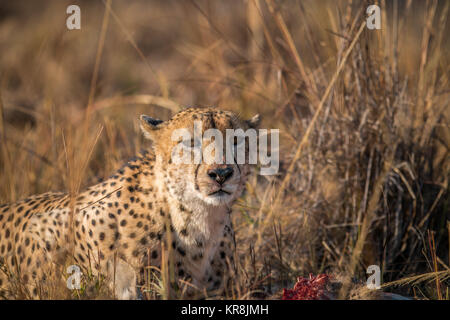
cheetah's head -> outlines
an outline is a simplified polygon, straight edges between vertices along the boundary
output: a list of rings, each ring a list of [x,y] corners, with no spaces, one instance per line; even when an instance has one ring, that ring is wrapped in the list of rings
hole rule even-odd
[[[252,133],[256,135],[256,128],[260,121],[259,114],[248,120],[241,120],[234,112],[218,110],[213,108],[189,108],[177,113],[171,120],[163,121],[142,115],[140,119],[142,129],[146,137],[152,140],[154,149],[157,159],[157,165],[162,173],[165,188],[176,198],[181,202],[198,206],[206,203],[212,206],[221,206],[230,205],[243,191],[247,177],[250,172],[250,163],[254,165],[254,161],[250,161],[250,155],[252,139],[242,133]],[[234,129],[236,134],[232,135],[233,130],[226,129]]]

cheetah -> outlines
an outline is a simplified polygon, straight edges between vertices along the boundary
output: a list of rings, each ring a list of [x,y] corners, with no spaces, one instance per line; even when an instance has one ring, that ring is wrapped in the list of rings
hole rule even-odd
[[[30,197],[14,204],[0,206],[0,298],[12,297],[13,279],[20,281],[31,299],[45,298],[45,294],[38,288],[48,280],[49,270],[61,269],[69,255],[82,270],[104,275],[117,299],[137,299],[144,280],[144,269],[151,267],[160,268],[166,259],[173,259],[175,283],[189,283],[187,291],[190,297],[197,297],[196,292],[211,292],[224,289],[234,268],[234,233],[230,218],[232,204],[242,193],[251,170],[251,164],[188,163],[178,165],[172,161],[171,150],[178,141],[172,141],[172,133],[177,129],[186,128],[192,132],[194,121],[201,121],[203,132],[214,127],[225,134],[226,129],[243,129],[256,128],[260,121],[259,114],[248,120],[241,120],[235,113],[214,108],[185,108],[166,122],[142,114],[139,120],[144,136],[152,141],[152,147],[141,153],[122,167],[106,180],[88,188],[74,197],[63,193],[47,193]]]

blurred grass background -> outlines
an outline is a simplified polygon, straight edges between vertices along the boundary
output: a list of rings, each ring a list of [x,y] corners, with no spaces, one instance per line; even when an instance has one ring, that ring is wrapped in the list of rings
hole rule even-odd
[[[297,276],[327,272],[342,278],[344,285],[340,293],[343,298],[365,297],[357,285],[365,282],[367,266],[374,264],[381,266],[383,289],[426,299],[449,299],[449,253],[450,215],[448,194],[449,162],[449,45],[448,1],[314,1],[310,0],[184,1],[61,1],[51,0],[44,4],[33,1],[1,2],[0,10],[0,203],[12,202],[36,193],[61,190],[75,194],[85,187],[105,178],[142,148],[150,148],[139,132],[138,117],[142,112],[166,120],[182,106],[214,106],[235,111],[245,118],[259,112],[263,118],[262,128],[280,128],[280,174],[271,177],[255,176],[249,181],[247,191],[235,206],[233,215],[239,258],[233,298],[278,298],[282,288],[292,286]],[[382,8],[382,30],[360,28],[366,17],[365,9],[374,2]],[[66,30],[66,7],[75,3],[81,7],[81,30]],[[333,83],[333,76],[342,62],[342,67]]]

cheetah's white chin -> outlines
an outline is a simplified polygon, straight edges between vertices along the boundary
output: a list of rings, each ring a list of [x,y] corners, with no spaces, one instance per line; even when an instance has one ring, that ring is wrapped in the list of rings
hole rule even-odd
[[[217,206],[221,206],[226,205],[233,201],[233,195],[229,193],[222,192],[218,192],[207,196],[203,196],[202,199],[205,202],[210,205]]]

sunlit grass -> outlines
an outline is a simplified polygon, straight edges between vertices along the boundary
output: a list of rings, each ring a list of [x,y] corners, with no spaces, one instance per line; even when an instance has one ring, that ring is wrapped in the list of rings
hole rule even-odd
[[[37,193],[63,191],[75,196],[80,190],[105,178],[142,148],[151,148],[138,131],[138,114],[145,113],[165,120],[185,105],[210,105],[233,110],[246,117],[260,112],[264,128],[280,128],[280,174],[271,177],[255,176],[249,180],[247,191],[234,207],[233,219],[237,240],[237,272],[233,279],[233,289],[221,298],[280,298],[281,288],[291,286],[299,275],[326,273],[340,275],[344,284],[340,297],[347,298],[359,290],[362,297],[370,297],[363,287],[367,265],[378,264],[383,272],[383,289],[419,298],[449,299],[449,202],[448,198],[449,156],[449,80],[448,1],[379,1],[382,11],[382,30],[369,30],[362,27],[368,2],[324,1],[273,1],[252,0],[244,2],[196,1],[189,2],[167,1],[112,1],[110,10],[106,1],[82,2],[82,29],[78,32],[65,30],[65,1],[52,1],[43,11],[28,2],[4,5],[9,16],[0,21],[0,117],[0,203],[9,203]],[[53,298],[98,298],[113,297],[97,278],[85,277],[82,291],[69,293],[63,287],[52,291]],[[170,264],[157,271],[152,271],[145,296],[151,299],[169,298]],[[18,283],[17,296],[26,299]]]

